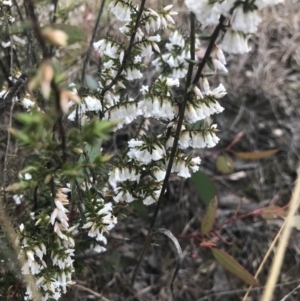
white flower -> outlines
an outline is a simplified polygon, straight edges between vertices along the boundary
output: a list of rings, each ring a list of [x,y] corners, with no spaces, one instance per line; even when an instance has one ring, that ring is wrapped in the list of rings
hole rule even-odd
[[[177,78],[167,78],[167,80],[166,84],[169,86],[175,86],[179,87],[179,79]]]
[[[219,17],[221,12],[221,8],[218,1],[200,0],[202,1],[196,0],[185,0],[185,4],[189,10],[193,12],[196,16],[197,20],[205,27],[209,25],[217,25],[219,20]]]
[[[13,199],[16,205],[20,205],[21,203],[21,201],[23,197],[23,195],[13,195]]]
[[[199,166],[201,162],[201,161],[200,157],[196,157],[192,159],[191,162],[190,168],[191,168],[193,172],[195,172],[199,170]]]
[[[147,92],[149,91],[149,86],[145,85],[142,85],[141,89],[140,90],[143,95]]]
[[[147,118],[151,117],[159,119],[162,118],[169,119],[173,119],[174,115],[173,106],[172,102],[167,98],[165,99],[159,99],[158,97],[154,97],[152,98],[146,98],[143,100],[139,102],[138,106],[141,111],[142,111],[143,115]]]
[[[196,110],[193,106],[192,104],[187,104],[186,109],[184,113],[184,116],[187,122],[188,121],[190,123],[194,123],[199,120],[203,119],[202,116],[203,114],[199,116],[199,115]]]
[[[224,97],[227,93],[225,88],[223,84],[219,84],[219,86],[212,91],[210,91],[206,94],[209,95],[213,96],[218,99],[219,98],[220,98]]]
[[[174,172],[178,173],[178,176],[185,178],[187,178],[191,177],[188,166],[186,165],[184,161],[175,161],[172,167],[172,172]]]
[[[12,1],[10,0],[3,0],[2,3],[2,5],[11,6],[12,6]]]
[[[184,131],[182,132],[181,133],[181,134],[179,138],[179,148],[184,149],[188,148],[190,145],[191,137],[190,139],[189,131]]]
[[[127,168],[128,167],[121,168],[115,167],[109,174],[109,182],[111,186],[115,189],[118,183],[126,181],[134,181],[139,182],[140,178],[140,175],[136,170]]]
[[[129,67],[125,72],[126,75],[125,76],[127,80],[131,81],[136,79],[140,79],[144,75],[140,72],[141,71],[135,68],[131,68]]]
[[[107,56],[113,59],[115,59],[119,57],[120,53],[120,46],[117,44],[111,41],[108,41],[104,39],[100,40],[100,41],[93,43],[94,48],[100,53],[101,52],[102,52]]]
[[[108,120],[117,121],[119,122],[115,128],[115,130],[122,128],[124,124],[128,124],[132,123],[132,121],[136,119],[137,116],[142,115],[142,111],[137,106],[136,102],[131,102],[127,103],[124,103],[120,105],[114,107],[110,110],[106,111],[104,118],[104,119]]]
[[[187,73],[187,69],[185,68],[174,68],[173,70],[172,68],[172,73],[170,75],[171,77],[176,78],[183,78],[185,77]]]
[[[205,93],[206,94],[210,92],[210,86],[208,81],[206,77],[202,77],[200,80],[202,86]]]
[[[130,6],[120,1],[113,1],[109,4],[108,8],[115,16],[118,20],[127,22],[130,21],[131,21],[131,13]]]
[[[147,40],[153,42],[160,42],[161,40],[161,36],[157,34],[158,35],[148,37]]]
[[[135,199],[130,192],[126,191],[125,192],[121,190],[114,198],[113,196],[114,201],[118,203],[121,201],[128,203],[130,203],[135,200]]]
[[[106,248],[97,244],[97,246],[96,244],[93,248],[91,245],[91,248],[94,252],[99,253],[105,252],[106,250]]]
[[[100,100],[96,98],[91,96],[88,96],[84,98],[84,101],[85,105],[83,104],[81,105],[82,107],[83,112],[92,111],[100,111],[102,110],[102,106]]]
[[[104,70],[107,69],[111,69],[113,67],[114,63],[114,61],[112,60],[110,60],[104,63],[103,64]]]
[[[226,73],[228,73],[228,71],[226,67],[225,67],[223,63],[216,59],[212,59],[212,63],[213,63],[215,69],[222,71]]]
[[[137,142],[141,142],[143,146],[144,145],[144,141],[136,141],[133,139],[128,142],[128,144],[130,148],[129,152],[127,153],[128,157],[132,159],[136,159],[138,161],[143,164],[148,164],[152,161],[156,161],[161,160],[165,155],[166,153],[165,148],[157,145],[152,145],[151,150],[145,149],[139,149],[142,147],[136,147],[132,146]]]
[[[4,48],[7,48],[11,46],[11,41],[7,41],[9,42],[1,42],[1,46]]]
[[[215,46],[213,51],[213,55],[215,55],[220,62],[224,65],[226,65],[226,59],[223,52],[221,48],[216,45]]]
[[[149,34],[150,31],[152,31],[154,32],[161,28],[161,18],[158,14],[158,13],[151,9],[148,9],[148,11],[145,11],[143,12],[144,16],[143,16],[147,21],[145,24],[145,28],[147,33]]]
[[[235,11],[235,12],[233,20],[231,24],[231,28],[236,31],[240,31],[246,34],[249,33],[255,33],[260,22],[261,22],[261,18],[258,15],[257,10],[244,12],[244,8],[241,4],[240,7],[239,5]]]
[[[159,186],[159,188],[153,191],[155,192],[151,193],[153,194],[146,197],[144,195],[143,204],[147,206],[148,206],[154,203],[156,203],[160,195],[161,191],[161,186]]]
[[[200,89],[196,86],[194,86],[193,90],[197,97],[201,98],[202,100],[204,98],[202,93]]]
[[[142,57],[139,55],[138,55],[134,57],[134,62],[133,60],[134,64],[140,63],[142,61]]]
[[[248,37],[247,37],[241,33],[228,29],[225,34],[223,38],[222,43],[218,46],[228,53],[238,54],[240,53],[242,54],[247,53],[251,50],[248,46]]]
[[[180,48],[184,48],[185,44],[185,41],[183,37],[180,33],[180,32],[177,30],[170,34],[169,39],[170,43],[167,43],[166,46],[168,50],[171,50],[171,46],[172,48],[175,44],[175,46],[179,46]]]
[[[166,171],[164,170],[159,169],[161,168],[156,167],[155,166],[152,170],[154,177],[157,182],[160,182],[164,180],[165,179]]]

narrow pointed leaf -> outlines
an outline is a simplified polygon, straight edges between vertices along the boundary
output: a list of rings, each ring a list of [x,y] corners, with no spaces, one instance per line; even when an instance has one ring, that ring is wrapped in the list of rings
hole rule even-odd
[[[270,157],[277,153],[280,150],[278,149],[273,149],[269,150],[260,151],[252,152],[233,152],[233,154],[239,158],[247,160],[257,160]]]
[[[214,224],[215,220],[218,203],[216,196],[214,199],[213,198],[209,204],[208,204],[206,212],[202,220],[201,225],[201,231],[202,235],[207,235],[211,230]]]
[[[259,286],[259,284],[257,280],[244,268],[232,257],[227,253],[221,250],[214,248],[210,249],[212,250],[213,255],[218,262],[219,262],[221,266],[248,284],[254,286]]]

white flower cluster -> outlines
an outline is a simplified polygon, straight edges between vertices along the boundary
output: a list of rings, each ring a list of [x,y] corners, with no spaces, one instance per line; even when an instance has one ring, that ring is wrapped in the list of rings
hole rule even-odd
[[[203,27],[210,25],[217,25],[219,21],[219,17],[222,15],[230,19],[230,26],[224,35],[223,40],[220,46],[226,52],[235,54],[240,53],[246,53],[250,51],[247,42],[250,34],[257,32],[258,26],[261,21],[259,14],[259,10],[267,6],[274,5],[284,2],[284,0],[266,0],[244,1],[227,0],[221,1],[216,1],[204,0],[200,1],[196,0],[185,0],[185,3],[189,10],[193,12]]]
[[[197,38],[195,42],[195,58],[191,62],[190,51],[191,47],[188,35],[176,29],[173,17],[178,13],[172,11],[172,4],[158,10],[146,8],[139,14],[139,7],[128,0],[111,0],[108,8],[124,25],[119,29],[121,38],[106,37],[94,43],[95,55],[100,56],[99,77],[95,82],[96,88],[92,95],[84,96],[79,104],[76,88],[71,94],[65,89],[62,108],[65,115],[74,102],[79,106],[68,114],[68,119],[73,121],[78,117],[84,124],[97,114],[104,120],[109,120],[116,123],[115,131],[133,123],[129,131],[130,135],[126,151],[117,158],[113,158],[113,163],[108,176],[108,182],[100,188],[95,186],[98,176],[77,185],[88,201],[81,202],[81,206],[73,211],[84,220],[74,226],[69,226],[68,195],[70,188],[58,188],[55,193],[51,213],[42,211],[38,216],[34,226],[35,237],[27,236],[24,225],[20,225],[19,242],[25,263],[22,268],[22,274],[33,274],[37,280],[36,287],[41,293],[44,301],[57,300],[66,292],[67,286],[72,284],[73,265],[75,249],[74,233],[78,226],[93,239],[90,249],[99,253],[106,250],[107,234],[117,223],[117,218],[113,215],[115,203],[124,204],[139,201],[148,206],[157,202],[161,196],[167,168],[174,158],[171,172],[179,177],[186,179],[199,170],[201,158],[187,153],[189,148],[199,149],[215,147],[219,141],[217,125],[207,126],[209,117],[221,113],[224,109],[220,103],[227,92],[222,83],[212,90],[207,77],[218,72],[228,73],[224,51],[235,54],[249,52],[248,40],[250,35],[256,32],[261,19],[258,14],[263,7],[281,2],[281,0],[266,0],[246,1],[226,0],[222,1],[208,0],[185,0],[186,5],[196,16],[203,28],[218,24],[221,15],[227,19],[223,26],[226,31],[218,45],[214,45],[208,58],[206,54],[207,48],[203,47]],[[183,101],[181,84],[186,76],[190,63],[194,63],[194,71],[205,58],[207,67],[214,72],[209,74],[202,70],[201,79],[187,87],[187,97]],[[39,108],[27,95],[21,102],[25,109]],[[114,202],[106,202],[100,191],[108,192]],[[25,301],[33,298],[32,288],[28,285]],[[48,230],[50,239],[42,236],[36,228]],[[12,197],[17,204],[23,201],[24,195],[20,194]],[[151,79],[143,74],[149,65],[151,73],[156,72]],[[11,5],[10,0],[0,0],[0,8]],[[172,150],[177,131],[179,135],[177,150]],[[21,177],[23,182],[32,180],[29,173]],[[51,86],[48,80],[46,89],[50,94]],[[183,124],[179,126],[179,116],[183,117]],[[2,90],[0,97],[5,96],[7,91]],[[135,26],[139,15],[140,17],[137,30]],[[168,35],[168,39],[162,38],[165,31]],[[186,101],[184,114],[180,114]],[[175,158],[170,157],[175,151]],[[28,228],[34,224],[30,221]],[[34,221],[34,212],[31,216]]]
[[[166,67],[170,70],[168,75],[172,78],[182,78],[186,76],[187,71],[188,67],[188,62],[185,60],[190,58],[189,49],[182,35],[179,31],[174,31],[169,37],[169,43],[166,43],[166,47],[167,51],[152,62],[158,71],[162,71]]]
[[[165,148],[161,145],[155,144],[150,145],[145,143],[144,141],[137,141],[133,139],[128,142],[128,144],[130,149],[128,153],[127,154],[130,159],[134,159],[142,164],[146,165],[153,161],[157,161],[163,159],[166,154]]]
[[[89,229],[88,236],[93,237],[99,242],[103,242],[103,244],[107,244],[107,239],[104,235],[104,233],[108,233],[117,223],[117,218],[112,215],[112,202],[105,203],[103,199],[99,198],[92,201],[91,205],[92,205],[91,210],[88,210],[88,206],[86,209],[86,215],[87,219],[86,223],[82,227],[82,229]],[[93,249],[96,251],[101,251],[101,252],[105,251],[105,247],[101,247],[100,249]]]
[[[211,148],[215,146],[219,141],[219,139],[211,129],[211,131],[207,130],[203,130],[205,131],[182,131],[179,140],[179,148],[184,149],[191,147],[196,149],[199,148],[199,149],[206,148]]]
[[[172,172],[177,173],[177,175],[184,178],[188,178],[191,177],[190,169],[193,172],[195,172],[199,170],[199,166],[201,162],[201,160],[199,157],[191,158],[188,157],[183,155],[184,156],[179,156],[175,161],[172,167]]]
[[[43,215],[39,217],[35,224],[35,227],[43,227],[47,228],[49,221],[54,227],[54,231],[55,235],[52,239],[51,245],[47,246],[43,243],[34,241],[33,239],[27,238],[23,223],[20,227],[20,232],[19,243],[21,247],[21,252],[19,256],[25,256],[26,262],[22,269],[22,273],[35,275],[37,279],[36,287],[40,292],[42,296],[42,300],[48,301],[50,299],[58,300],[61,296],[62,293],[66,293],[67,285],[71,285],[73,283],[71,278],[74,271],[73,264],[73,260],[75,243],[72,234],[74,227],[69,228],[68,217],[66,214],[68,211],[64,206],[69,204],[66,193],[70,191],[68,188],[59,188],[56,193],[55,200],[55,208],[51,215],[51,217],[47,215]],[[32,289],[29,285],[27,288],[26,295],[27,300],[33,299]],[[46,260],[45,256],[50,248],[50,260]]]

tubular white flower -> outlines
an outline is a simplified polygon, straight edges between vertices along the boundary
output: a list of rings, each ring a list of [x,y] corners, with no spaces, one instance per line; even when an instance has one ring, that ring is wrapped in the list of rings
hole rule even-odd
[[[35,104],[35,102],[30,100],[30,99],[25,97],[25,99],[24,97],[21,101],[21,105],[22,104],[24,108],[30,110],[30,108],[32,108]]]
[[[115,189],[116,189],[118,183],[128,181],[134,181],[139,182],[140,178],[140,175],[136,170],[127,168],[128,167],[120,168],[116,167],[110,172],[109,173],[109,182],[111,186]]]
[[[179,139],[179,148],[181,149],[185,149],[189,147],[191,143],[190,144],[191,140],[190,136],[189,131],[183,131],[180,136]]]
[[[212,2],[208,0],[185,0],[185,4],[189,10],[193,12],[195,15],[198,21],[205,27],[209,25],[217,25],[220,17],[221,9],[220,5],[218,1]]]
[[[216,59],[212,59],[212,63],[213,63],[215,69],[222,71],[226,73],[228,73],[228,71],[226,67],[218,60]]]
[[[156,203],[160,195],[161,191],[161,185],[158,189],[154,190],[154,192],[150,195],[144,198],[143,200],[143,204],[147,206],[152,205],[150,204]]]
[[[213,54],[215,54],[218,60],[224,65],[226,65],[226,59],[223,52],[221,48],[216,45],[215,45],[214,49]]]
[[[225,34],[223,38],[222,43],[218,46],[228,53],[238,54],[242,54],[247,53],[251,50],[248,46],[248,37],[239,32],[228,29]]]
[[[244,12],[244,7],[241,5],[236,8],[235,12],[234,17],[231,24],[232,29],[236,31],[240,31],[246,34],[249,33],[255,33],[260,22],[261,22],[261,18],[258,15],[257,10]]]
[[[194,86],[193,90],[196,95],[197,96],[202,99],[204,98],[202,93],[200,89],[196,86]]]
[[[135,199],[129,191],[119,191],[117,195],[114,197],[113,198],[116,203],[120,203],[118,202],[122,201],[126,203],[130,203],[134,201]]]
[[[162,9],[165,11],[170,11],[172,9],[173,5],[174,4],[171,4],[166,6]]]
[[[118,20],[127,22],[130,21],[131,21],[131,10],[129,4],[126,5],[126,4],[120,1],[113,1],[109,4],[108,8],[115,16]]]
[[[209,91],[205,94],[210,95],[218,99],[224,97],[227,93],[227,92],[223,84],[221,84],[223,83],[219,84],[219,86],[212,91]]]
[[[145,143],[142,141],[136,141],[133,139],[128,142],[128,144],[130,148],[129,152],[127,154],[130,159],[135,159],[141,163],[144,164],[148,164],[152,161],[156,161],[160,160],[165,156],[166,152],[164,148],[160,146],[156,145],[152,145],[151,150],[150,152],[148,149],[141,149],[141,146],[144,146]],[[140,143],[140,146],[132,146],[136,143]]]
[[[210,91],[210,86],[208,81],[206,77],[201,77],[200,80],[200,82],[205,94],[209,93]]]
[[[153,167],[152,170],[153,175],[156,181],[159,182],[163,181],[165,179],[166,171],[161,169],[157,167]]]
[[[137,80],[135,79],[139,79],[144,76],[143,75],[140,70],[139,70],[135,68],[130,68],[130,67],[125,70],[127,71],[124,71],[126,79],[130,81]]]
[[[165,99],[160,99],[157,97],[146,97],[145,99],[139,102],[138,106],[142,113],[146,118],[152,117],[158,119],[162,118],[169,119],[173,119],[174,115],[172,102],[167,98]]]

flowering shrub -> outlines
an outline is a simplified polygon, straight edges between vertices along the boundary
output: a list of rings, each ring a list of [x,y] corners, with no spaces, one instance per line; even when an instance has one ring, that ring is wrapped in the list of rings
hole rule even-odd
[[[8,70],[6,80],[10,89],[3,88],[0,96],[4,107],[21,105],[27,112],[16,114],[16,118],[22,125],[21,129],[9,127],[9,133],[20,142],[27,157],[19,172],[19,181],[8,186],[4,181],[5,193],[11,195],[17,204],[25,203],[27,208],[19,226],[17,243],[20,248],[19,258],[23,258],[22,274],[35,275],[37,291],[41,294],[42,300],[58,300],[72,282],[75,250],[89,250],[95,252],[104,252],[108,234],[117,224],[115,213],[119,207],[132,202],[143,202],[145,206],[154,205],[157,209],[152,221],[153,225],[170,176],[174,173],[183,178],[189,178],[193,172],[198,171],[201,159],[193,154],[192,149],[212,148],[219,142],[217,125],[211,123],[211,116],[224,112],[220,102],[227,92],[223,83],[211,88],[210,77],[218,73],[227,73],[225,53],[240,54],[249,52],[248,38],[256,32],[260,21],[259,10],[268,5],[277,4],[277,0],[236,1],[186,0],[185,5],[191,13],[191,31],[184,34],[176,24],[177,15],[172,4],[156,10],[145,6],[144,0],[138,6],[127,0],[111,0],[107,10],[123,23],[115,37],[108,35],[97,41],[91,40],[91,46],[99,57],[99,71],[96,78],[86,77],[86,86],[79,83],[68,83],[55,58],[60,49],[55,52],[56,47],[66,47],[71,37],[66,27],[43,26],[37,15],[38,9],[31,0],[25,0],[26,12],[32,23],[32,28],[28,29],[26,44],[28,55],[25,69],[16,74]],[[0,6],[0,22],[7,30],[10,41],[2,41],[2,48],[14,49],[21,38],[10,33],[14,18],[14,5],[9,1],[1,1]],[[113,157],[101,142],[109,140],[111,132],[125,129],[131,124],[135,133],[130,132],[131,137],[123,153]],[[38,66],[36,73],[30,77],[25,94],[19,92],[26,82],[28,68],[32,68],[34,56]],[[28,283],[25,300],[36,299],[33,286]],[[42,58],[33,53],[33,32],[41,50]],[[201,39],[195,29],[195,18],[200,22],[202,31],[209,34]],[[145,80],[151,72],[155,75]],[[215,26],[214,32],[210,26]]]

